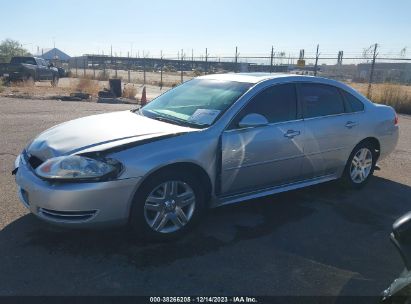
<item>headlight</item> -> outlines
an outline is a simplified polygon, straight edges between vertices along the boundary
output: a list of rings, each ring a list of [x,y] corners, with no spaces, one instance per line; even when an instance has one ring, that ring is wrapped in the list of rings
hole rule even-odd
[[[117,161],[110,159],[102,161],[103,160],[97,160],[81,156],[63,156],[61,157],[51,158],[38,167],[35,171],[38,176],[45,179],[54,180],[69,180],[73,181],[86,180],[99,180],[116,176],[119,172],[122,166]]]

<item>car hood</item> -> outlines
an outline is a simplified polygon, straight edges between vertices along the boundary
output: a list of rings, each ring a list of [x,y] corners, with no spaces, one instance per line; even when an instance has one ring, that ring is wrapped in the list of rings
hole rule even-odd
[[[133,143],[137,143],[143,140],[153,140],[188,132],[197,130],[163,122],[145,117],[130,111],[123,111],[110,113],[95,115],[66,122],[51,128],[42,133],[30,143],[26,149],[29,154],[35,156],[43,161],[50,158],[60,156],[88,152],[95,152]]]

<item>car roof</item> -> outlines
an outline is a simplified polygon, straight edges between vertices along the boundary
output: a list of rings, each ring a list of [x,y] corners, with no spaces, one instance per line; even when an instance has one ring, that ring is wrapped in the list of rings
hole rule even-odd
[[[220,80],[231,81],[250,83],[254,83],[253,84],[268,80],[286,77],[290,79],[297,78],[295,79],[307,78],[312,79],[317,77],[302,75],[291,74],[277,73],[271,73],[273,74],[267,73],[229,73],[225,74],[214,74],[197,77],[200,79]]]
[[[198,77],[198,79],[202,79],[219,80],[241,82],[255,84],[259,83],[272,80],[273,81],[282,79],[286,82],[291,81],[289,82],[296,81],[311,82],[336,86],[349,92],[361,100],[371,102],[364,96],[356,90],[344,83],[328,78],[305,75],[290,74],[278,73],[271,73],[273,74],[265,73],[230,73],[226,74],[214,74],[202,76]]]

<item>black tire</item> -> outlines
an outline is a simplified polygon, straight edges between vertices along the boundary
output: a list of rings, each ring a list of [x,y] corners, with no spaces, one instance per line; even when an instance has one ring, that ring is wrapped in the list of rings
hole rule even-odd
[[[356,189],[360,189],[366,185],[370,179],[374,172],[378,156],[375,146],[371,142],[365,141],[357,145],[353,150],[348,160],[341,178],[342,185],[346,188]],[[364,180],[359,179],[359,180],[354,181],[351,175],[351,169],[356,166],[352,163],[354,158],[362,149],[366,149],[370,151],[372,158],[371,166],[370,170],[368,174]]]
[[[51,82],[52,87],[56,87],[58,86],[59,78],[58,76],[53,76],[53,80]]]
[[[139,237],[148,240],[165,241],[181,237],[190,231],[199,221],[201,219],[205,209],[205,193],[198,179],[195,175],[189,172],[180,172],[168,170],[164,170],[154,174],[144,181],[134,198],[131,209],[129,222],[132,232]],[[155,231],[149,224],[146,218],[145,204],[148,197],[157,187],[168,181],[180,181],[187,184],[191,188],[194,193],[195,199],[195,206],[190,219],[183,227],[176,231],[167,233]]]
[[[33,76],[31,75],[27,75],[23,80],[24,85],[29,86],[34,86],[35,82]]]

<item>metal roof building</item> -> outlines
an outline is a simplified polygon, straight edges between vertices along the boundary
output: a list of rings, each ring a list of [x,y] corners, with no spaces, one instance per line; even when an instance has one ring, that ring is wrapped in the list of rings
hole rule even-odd
[[[56,48],[51,48],[53,49],[42,49],[42,51],[38,54],[35,55],[38,57],[40,57],[47,60],[51,60],[68,61],[71,57],[62,51]]]

